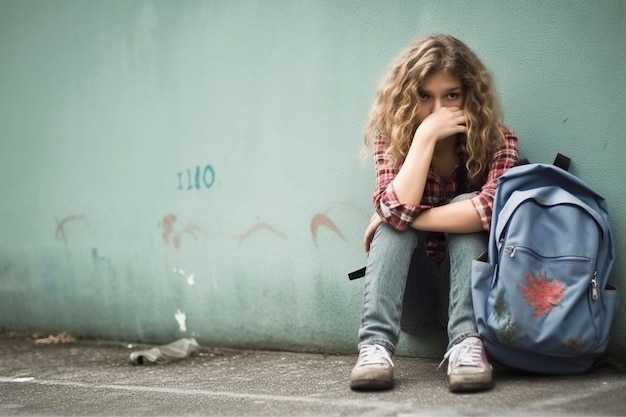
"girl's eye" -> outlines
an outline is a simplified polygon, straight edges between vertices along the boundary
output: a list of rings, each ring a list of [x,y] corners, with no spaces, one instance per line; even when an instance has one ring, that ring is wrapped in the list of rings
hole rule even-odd
[[[456,100],[460,98],[460,96],[461,96],[459,92],[452,92],[448,94],[448,99],[451,100]]]
[[[420,100],[425,101],[429,98],[427,94],[419,94],[419,96]]]

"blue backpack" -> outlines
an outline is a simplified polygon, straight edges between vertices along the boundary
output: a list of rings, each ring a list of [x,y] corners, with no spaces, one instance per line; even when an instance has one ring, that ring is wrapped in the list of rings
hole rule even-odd
[[[496,191],[487,253],[474,261],[472,267],[472,291],[474,311],[478,329],[490,357],[505,365],[527,371],[551,374],[572,374],[588,371],[607,348],[612,323],[618,307],[618,290],[607,281],[615,258],[605,200],[575,176],[556,166],[544,164],[527,164],[514,167],[500,177]]]

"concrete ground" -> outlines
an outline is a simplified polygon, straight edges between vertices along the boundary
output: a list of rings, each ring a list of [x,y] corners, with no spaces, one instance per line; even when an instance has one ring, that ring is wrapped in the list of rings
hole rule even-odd
[[[147,347],[120,343],[87,341],[53,344],[37,344],[32,337],[0,335],[0,415],[5,416],[409,416],[460,416],[617,415],[626,416],[626,373],[613,365],[602,366],[587,375],[564,377],[539,376],[501,371],[496,372],[496,387],[487,393],[453,394],[447,391],[445,367],[438,371],[438,360],[396,357],[396,388],[390,391],[374,393],[352,392],[348,386],[348,377],[356,355],[341,356],[207,348],[203,347],[198,354],[169,364],[133,365],[129,358],[129,353]]]

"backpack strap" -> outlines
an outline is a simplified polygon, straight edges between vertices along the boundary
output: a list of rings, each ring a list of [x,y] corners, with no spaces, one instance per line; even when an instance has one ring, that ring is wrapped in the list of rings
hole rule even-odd
[[[355,271],[348,273],[348,276],[349,280],[352,280],[364,277],[365,276],[366,268],[367,267],[363,267]]]
[[[520,158],[515,164],[514,166],[520,166],[529,164],[531,162],[527,159],[529,158]]]
[[[472,192],[479,191],[481,187],[474,184],[470,184],[468,177],[468,174],[465,160],[462,160],[459,164],[457,172],[457,190],[456,195],[458,195]]]
[[[558,152],[553,163],[553,165],[564,170],[564,171],[568,171],[569,169],[570,164],[571,160],[570,158]],[[526,165],[530,163],[528,159],[526,158],[520,158],[515,165],[516,166]]]
[[[557,153],[557,155],[553,163],[553,165],[554,165],[568,172],[570,164],[571,160],[570,158],[560,153]]]
[[[460,161],[457,172],[457,194],[463,194],[469,192],[469,187],[467,175],[467,170],[465,165],[465,161]]]

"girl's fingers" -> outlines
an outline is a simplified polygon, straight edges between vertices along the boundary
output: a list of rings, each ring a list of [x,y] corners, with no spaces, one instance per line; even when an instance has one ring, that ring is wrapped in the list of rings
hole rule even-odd
[[[366,230],[364,237],[364,247],[366,252],[369,252],[370,246],[373,239],[374,234],[377,228],[382,222],[381,218],[376,214],[372,218]]]

